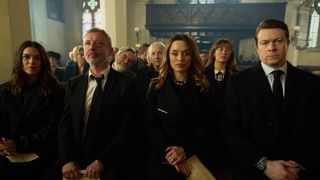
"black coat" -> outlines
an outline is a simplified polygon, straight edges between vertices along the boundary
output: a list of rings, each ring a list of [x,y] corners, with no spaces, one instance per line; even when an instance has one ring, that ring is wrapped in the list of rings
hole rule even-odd
[[[227,84],[230,74],[230,73],[227,69],[224,76],[224,79],[221,81],[217,81],[215,78],[215,74],[214,67],[212,66],[210,66],[205,69],[205,74],[210,84],[210,87],[211,93],[213,97],[214,104],[220,108],[222,106]]]
[[[66,74],[65,70],[59,67],[57,67],[54,71],[54,75],[59,82],[63,82],[66,81]]]
[[[106,171],[111,168],[117,167],[122,164],[126,164],[125,160],[127,155],[130,156],[130,150],[126,148],[130,123],[132,123],[132,117],[135,97],[134,84],[132,79],[122,74],[117,72],[110,68],[109,74],[105,86],[97,121],[92,123],[92,126],[88,126],[87,130],[86,141],[82,144],[82,129],[84,109],[84,104],[88,83],[88,73],[86,73],[69,81],[67,87],[64,113],[61,119],[59,129],[59,156],[58,163],[62,165],[70,161],[74,161],[80,163],[84,168],[95,160],[99,160],[104,166],[104,170]]]
[[[263,179],[267,177],[263,173],[253,166],[261,157],[266,156],[274,160],[278,159],[293,160],[299,163],[307,169],[303,174],[309,177],[304,179],[319,179],[319,174],[317,170],[320,166],[316,163],[319,162],[319,148],[316,148],[314,143],[319,141],[319,117],[318,113],[320,98],[320,79],[316,76],[293,67],[288,61],[287,75],[285,85],[285,94],[284,103],[282,110],[277,106],[270,86],[266,76],[260,64],[231,76],[229,80],[226,95],[226,102],[223,121],[222,122],[224,134],[227,143],[237,162],[236,171],[236,179]],[[285,127],[289,127],[285,130],[290,132],[290,136],[280,143],[279,136]],[[286,126],[280,126],[281,121],[286,123]],[[284,153],[278,153],[285,149],[289,149]],[[284,145],[291,142],[287,147]]]
[[[68,66],[66,66],[65,73],[65,81],[66,81],[72,78],[80,75],[78,64],[75,62]],[[89,68],[90,67],[88,63],[85,63],[83,69],[83,73],[84,73],[88,72]]]
[[[168,179],[182,178],[174,168],[174,167],[166,164],[165,155],[166,154],[165,149],[170,146],[182,146],[185,150],[187,156],[197,155],[200,159],[204,157],[203,151],[209,143],[205,141],[208,130],[209,107],[206,93],[201,93],[198,87],[196,87],[193,81],[188,81],[186,85],[180,86],[173,84],[172,80],[167,80],[164,86],[157,91],[153,85],[148,91],[146,101],[146,113],[145,124],[147,137],[150,143],[148,166],[149,179]]]
[[[8,89],[9,82],[0,86],[0,137],[6,137],[15,141],[17,153],[28,153],[32,152],[37,154],[39,157],[38,161],[40,162],[39,166],[29,172],[40,174],[51,166],[53,166],[53,164],[57,155],[57,128],[59,119],[63,109],[63,100],[64,92],[62,88],[53,89],[53,93],[49,94],[47,97],[39,96],[38,92],[39,88],[37,84],[27,88],[23,88],[21,93],[17,95],[13,95]],[[25,174],[26,178],[27,174]]]

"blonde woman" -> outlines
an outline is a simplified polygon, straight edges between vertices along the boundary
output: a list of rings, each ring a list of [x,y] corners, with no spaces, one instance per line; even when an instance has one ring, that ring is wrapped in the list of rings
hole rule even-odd
[[[81,45],[77,46],[76,46],[73,48],[72,55],[76,63],[73,63],[73,65],[69,66],[66,67],[66,80],[68,80],[72,78],[80,75],[84,73],[88,72],[89,66],[89,65],[86,61],[84,55],[84,53],[83,46]]]

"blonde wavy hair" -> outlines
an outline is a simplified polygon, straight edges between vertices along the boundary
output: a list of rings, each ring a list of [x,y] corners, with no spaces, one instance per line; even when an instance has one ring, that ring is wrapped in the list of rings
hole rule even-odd
[[[75,46],[72,51],[73,57],[75,60],[76,58],[79,54],[82,55],[84,54],[84,49],[82,45],[77,45],[79,46]]]

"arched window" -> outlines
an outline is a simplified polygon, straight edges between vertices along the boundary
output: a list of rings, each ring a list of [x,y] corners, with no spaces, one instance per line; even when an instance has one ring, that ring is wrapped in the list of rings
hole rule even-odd
[[[82,31],[83,33],[90,29],[90,28],[95,27],[101,28],[102,27],[102,23],[100,7],[100,1],[98,0],[84,0],[83,2],[82,9],[83,7],[82,22]]]
[[[313,10],[311,15],[310,26],[308,34],[308,40],[309,40],[308,44],[308,48],[317,48],[319,43],[318,42],[319,38],[318,33],[319,35],[319,30],[320,22],[319,24],[320,16],[320,1],[318,0],[316,0],[313,5]]]

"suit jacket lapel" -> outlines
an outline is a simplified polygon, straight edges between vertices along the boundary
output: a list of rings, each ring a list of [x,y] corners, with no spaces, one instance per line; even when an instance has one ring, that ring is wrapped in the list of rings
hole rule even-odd
[[[264,71],[263,70],[261,64],[259,63],[254,69],[255,72],[251,75],[257,75],[257,77],[255,79],[255,83],[254,87],[257,89],[256,92],[257,93],[261,93],[256,97],[258,97],[258,101],[262,101],[265,102],[265,108],[269,108],[270,110],[270,119],[264,119],[269,122],[264,122],[267,124],[271,123],[275,125],[276,130],[274,132],[276,136],[277,134],[279,129],[278,128],[280,125],[280,121],[279,117],[281,117],[281,112],[279,108],[277,108],[275,100],[271,87],[267,78]]]
[[[86,94],[88,83],[88,73],[84,73],[86,74],[80,76],[77,83],[78,83],[78,87],[73,87],[71,88],[75,91],[74,96],[76,98],[72,99],[72,100],[75,106],[73,115],[75,116],[75,124],[74,123],[75,129],[80,133],[75,133],[79,135],[77,138],[81,139],[81,136],[83,121],[84,108],[85,102]]]
[[[97,121],[98,119],[99,121],[102,108],[100,107],[104,107],[108,106],[105,104],[108,103],[108,98],[111,94],[116,83],[117,79],[118,72],[114,71],[113,68],[110,68],[110,70],[105,84],[104,87],[103,93],[99,108],[97,112],[98,116],[98,118],[94,119],[93,125],[95,126],[97,123]]]
[[[206,70],[207,78],[209,81],[210,82],[214,82],[215,78],[214,77],[214,70],[213,66],[209,66]]]
[[[257,75],[257,77],[251,77],[256,80],[255,84],[256,82],[255,88],[257,88],[257,91],[255,92],[260,92],[262,93],[258,96],[264,97],[267,99],[263,99],[272,103],[275,103],[270,101],[274,101],[274,99],[268,97],[273,97],[273,93],[270,85],[268,81],[268,79],[264,72],[260,63],[253,69],[255,71],[252,76]]]
[[[182,104],[181,103],[175,92],[172,82],[171,82],[167,80],[165,85],[166,87],[162,94],[161,92],[159,95],[158,100],[160,103],[158,104],[159,108],[160,108],[166,111],[170,114],[174,116],[183,114]],[[164,103],[161,103],[162,102]]]
[[[285,119],[288,123],[289,127],[291,128],[291,132],[295,135],[296,135],[296,131],[294,129],[295,126],[293,125],[297,122],[292,122],[292,121],[297,118],[291,118],[292,116],[292,112],[291,114],[292,109],[296,109],[297,108],[292,107],[297,105],[296,103],[298,96],[299,98],[299,93],[303,92],[303,85],[301,84],[303,80],[301,80],[299,75],[295,68],[288,62],[287,74],[286,78],[285,87],[285,96],[283,110],[284,115]]]
[[[284,106],[287,112],[288,109],[290,105],[294,105],[297,97],[298,97],[299,92],[303,92],[303,90],[301,90],[302,86],[302,85],[299,84],[303,81],[298,79],[300,79],[295,70],[293,66],[288,62],[287,64],[288,64],[286,80],[285,85],[285,95]]]
[[[104,100],[110,96],[110,95],[115,84],[117,79],[117,73],[119,73],[114,70],[113,71],[113,67],[112,69],[111,67],[108,75],[107,80],[104,86],[103,97]],[[106,101],[102,101],[104,102]]]

